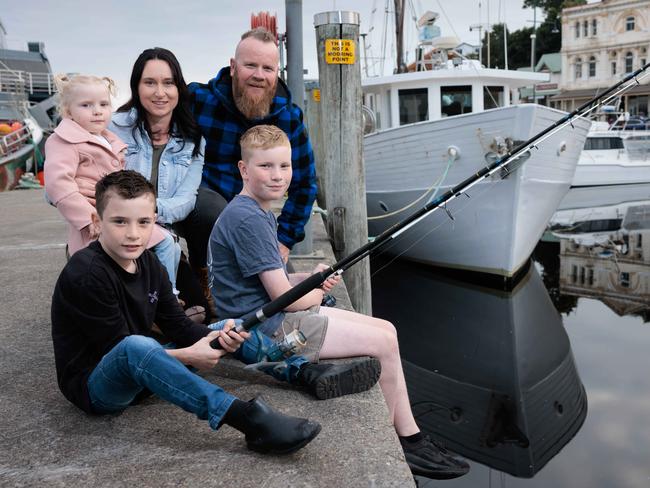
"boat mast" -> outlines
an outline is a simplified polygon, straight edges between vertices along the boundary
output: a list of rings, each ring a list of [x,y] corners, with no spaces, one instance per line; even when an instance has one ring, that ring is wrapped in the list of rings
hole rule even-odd
[[[404,10],[405,0],[394,0],[395,12],[395,21],[396,43],[396,64],[395,73],[402,73],[406,72],[406,67],[403,58],[403,34]]]

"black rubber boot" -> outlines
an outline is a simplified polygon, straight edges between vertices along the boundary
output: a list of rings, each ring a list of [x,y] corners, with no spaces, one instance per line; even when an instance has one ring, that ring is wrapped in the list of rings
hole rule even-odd
[[[274,410],[260,397],[256,397],[248,402],[243,414],[241,431],[245,433],[245,438],[249,449],[262,453],[279,454],[288,454],[298,450],[306,445],[317,436],[321,429],[321,425],[316,422],[301,418],[288,416]]]
[[[302,367],[298,376],[298,382],[304,386],[308,391],[321,400],[334,398],[354,393],[366,391],[376,384],[381,374],[381,363],[375,358],[370,357],[355,360],[344,363],[330,364],[332,363],[307,364]]]
[[[470,468],[468,463],[464,459],[449,452],[443,447],[426,436],[416,443],[408,443],[400,439],[404,452],[407,463],[413,474],[433,479],[442,480],[456,478],[462,476],[468,472]]]

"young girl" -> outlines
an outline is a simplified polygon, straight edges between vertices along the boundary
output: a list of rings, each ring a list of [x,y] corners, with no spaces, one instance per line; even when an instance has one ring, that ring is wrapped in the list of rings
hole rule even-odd
[[[109,78],[84,75],[67,76],[59,74],[55,79],[60,98],[59,112],[63,119],[46,142],[45,148],[46,158],[44,169],[47,198],[61,213],[68,223],[68,251],[70,255],[83,248],[98,237],[98,230],[92,222],[91,216],[95,211],[94,189],[96,184],[104,175],[123,169],[126,146],[118,137],[107,129],[111,119],[111,95],[115,95],[114,82]],[[180,247],[169,232],[156,225],[147,247],[152,249],[167,271],[175,293],[176,272],[180,256]]]

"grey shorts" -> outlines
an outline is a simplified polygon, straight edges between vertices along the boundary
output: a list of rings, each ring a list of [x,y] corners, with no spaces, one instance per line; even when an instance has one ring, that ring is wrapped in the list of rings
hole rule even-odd
[[[318,314],[319,306],[312,306],[309,310],[294,312],[286,312],[281,327],[271,336],[275,342],[283,340],[286,334],[290,333],[294,330],[298,330],[304,334],[307,340],[307,344],[299,354],[306,357],[310,362],[318,362],[321,350],[326,334],[328,322],[328,317],[323,315]]]

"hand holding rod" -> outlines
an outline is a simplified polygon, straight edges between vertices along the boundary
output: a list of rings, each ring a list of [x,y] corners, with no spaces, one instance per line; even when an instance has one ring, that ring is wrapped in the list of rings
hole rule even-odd
[[[264,320],[283,310],[289,305],[319,286],[330,276],[335,273],[340,274],[423,219],[438,208],[462,194],[481,180],[488,177],[501,168],[520,157],[537,144],[570,123],[573,119],[586,114],[598,106],[598,101],[613,93],[612,98],[625,91],[636,84],[632,83],[615,93],[618,88],[636,78],[641,73],[647,70],[650,66],[649,62],[642,67],[633,72],[617,83],[558,120],[529,139],[521,144],[503,157],[484,167],[414,213],[384,231],[372,241],[355,250],[349,255],[325,270],[315,273],[274,300],[270,302],[234,329],[238,332],[248,330]],[[212,348],[222,348],[217,339],[211,342]]]

